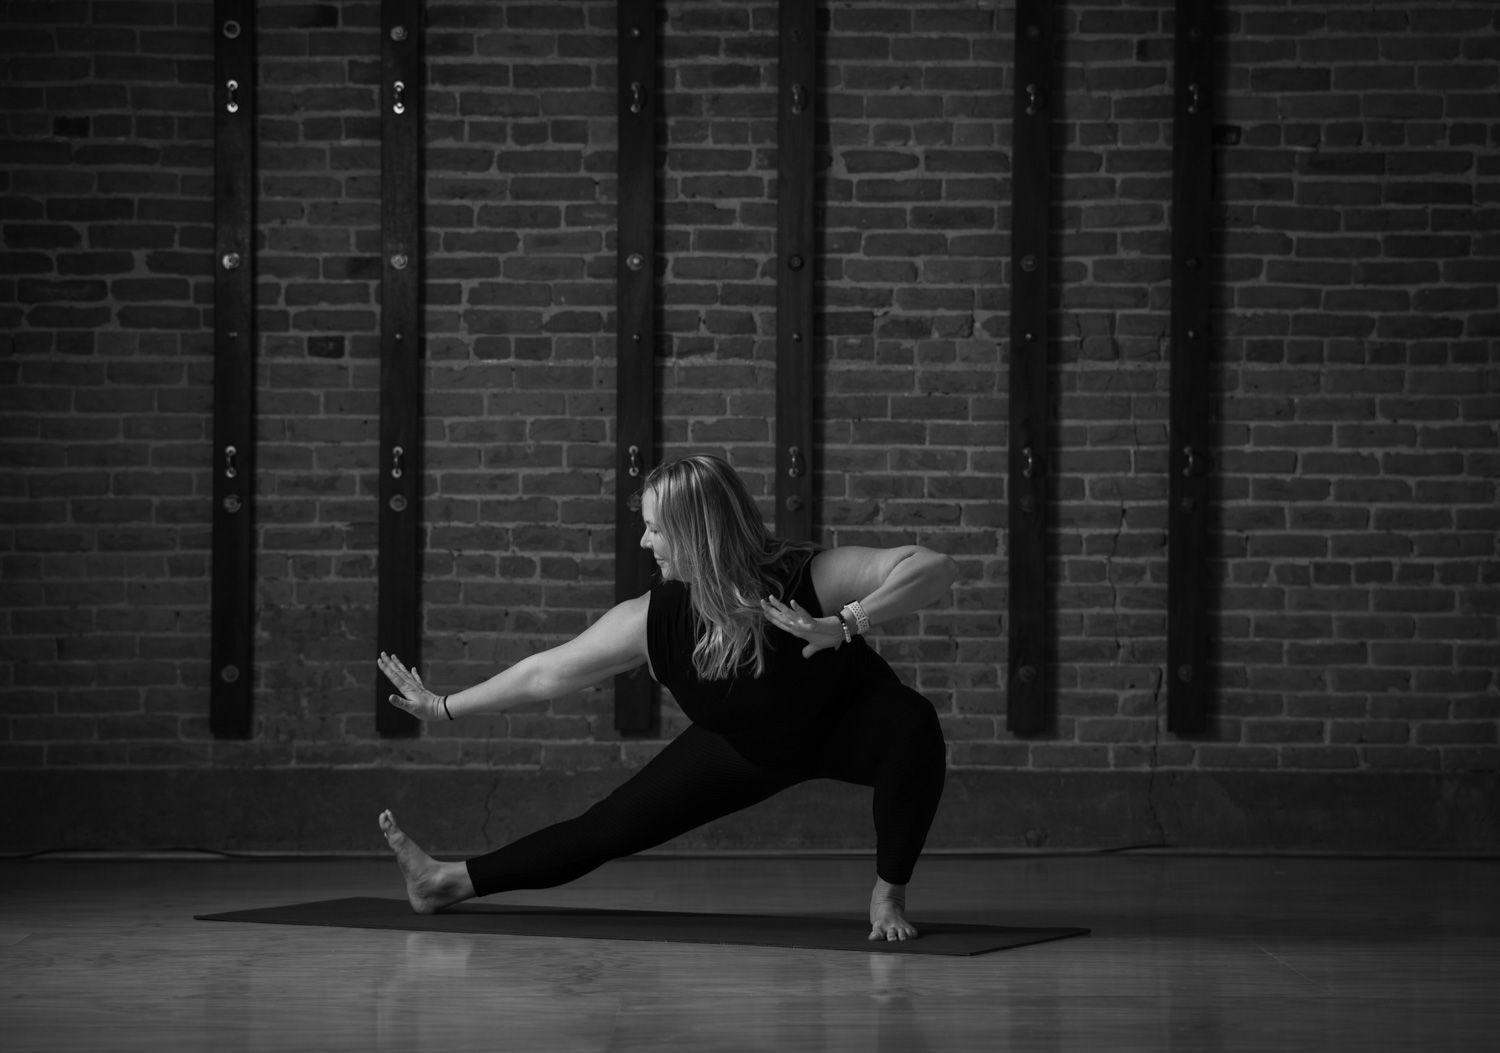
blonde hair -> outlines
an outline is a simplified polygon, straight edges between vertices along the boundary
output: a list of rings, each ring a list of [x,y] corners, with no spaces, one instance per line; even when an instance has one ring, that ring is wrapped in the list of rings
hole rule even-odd
[[[759,601],[770,591],[781,592],[796,564],[789,556],[817,551],[814,544],[777,539],[765,527],[758,509],[739,476],[724,460],[708,455],[693,455],[662,464],[648,474],[643,489],[652,491],[656,499],[657,528],[670,546],[676,576],[688,586],[691,606],[703,628],[691,656],[696,674],[704,680],[726,679],[748,665],[756,678],[765,671],[765,622]]]

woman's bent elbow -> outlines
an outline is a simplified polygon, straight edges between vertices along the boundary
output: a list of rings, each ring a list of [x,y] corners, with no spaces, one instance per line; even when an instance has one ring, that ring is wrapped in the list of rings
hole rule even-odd
[[[944,592],[955,584],[961,576],[961,570],[957,562],[951,557],[945,554],[933,552],[934,559],[935,574],[941,581]]]

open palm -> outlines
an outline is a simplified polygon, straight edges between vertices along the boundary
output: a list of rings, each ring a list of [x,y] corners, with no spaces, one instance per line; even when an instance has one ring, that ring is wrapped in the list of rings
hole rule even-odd
[[[788,605],[775,597],[766,597],[761,603],[763,613],[769,623],[786,632],[805,640],[807,645],[802,652],[803,657],[809,658],[818,651],[828,648],[837,648],[843,641],[843,632],[837,617],[815,618],[793,599]]]
[[[387,700],[393,705],[410,713],[424,721],[442,719],[441,696],[427,689],[415,667],[408,668],[396,656],[381,652],[377,662],[378,667],[399,693],[390,695]]]

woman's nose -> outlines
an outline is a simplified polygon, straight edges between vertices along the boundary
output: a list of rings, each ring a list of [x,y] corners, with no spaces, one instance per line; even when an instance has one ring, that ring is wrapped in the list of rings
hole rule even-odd
[[[647,534],[643,533],[639,542],[639,546],[644,549],[650,549],[651,547]]]

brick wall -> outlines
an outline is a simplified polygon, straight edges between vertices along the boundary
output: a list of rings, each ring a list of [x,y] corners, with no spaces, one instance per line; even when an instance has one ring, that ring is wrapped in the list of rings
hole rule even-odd
[[[1213,411],[1217,424],[1217,682],[1211,733],[1183,740],[1164,730],[1171,3],[1061,4],[1056,203],[1055,727],[1020,740],[1003,729],[1011,7],[991,1],[824,4],[821,182],[820,530],[829,543],[924,542],[956,556],[965,572],[951,604],[881,629],[881,649],[942,713],[955,770],[1494,771],[1499,753],[1496,346],[1500,346],[1500,15],[1482,1],[1385,5],[1226,0],[1219,120],[1242,138],[1218,150],[1222,258]],[[372,722],[379,245],[378,2],[258,3],[258,557],[254,739],[214,742],[207,724],[212,260],[211,4],[65,0],[6,4],[0,253],[1,764],[14,769],[447,767],[551,773],[636,766],[660,746],[614,733],[608,685],[537,709],[381,741]],[[425,173],[427,416],[422,662],[429,681],[458,687],[584,628],[613,598],[614,4],[428,3]],[[662,27],[665,126],[660,377],[665,452],[723,452],[762,493],[770,483],[774,377],[775,3],[672,3]]]

